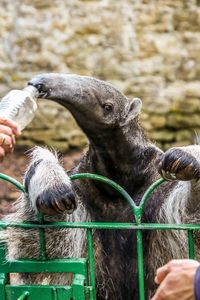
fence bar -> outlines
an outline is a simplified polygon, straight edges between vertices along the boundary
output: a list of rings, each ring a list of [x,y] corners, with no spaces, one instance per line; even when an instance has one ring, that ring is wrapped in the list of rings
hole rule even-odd
[[[136,209],[137,207],[133,199],[132,198],[120,185],[106,177],[100,175],[88,173],[79,173],[77,174],[71,175],[70,178],[71,180],[84,179],[88,179],[95,180],[99,181],[111,186],[114,189],[120,193],[121,195],[127,202],[130,206],[132,210],[134,217],[135,215]]]
[[[26,291],[16,300],[23,300],[27,299],[27,297],[31,294],[27,291]]]
[[[14,185],[20,190],[23,192],[25,192],[25,189],[23,185],[19,182],[13,178],[9,176],[2,173],[0,173],[0,179],[2,179],[9,182]]]
[[[138,299],[142,300],[145,300],[144,280],[144,276],[143,259],[143,253],[142,236],[142,232],[141,230],[137,230],[137,249],[138,267],[139,285],[140,298]]]
[[[144,209],[144,207],[152,192],[160,185],[165,182],[165,179],[161,178],[156,181],[147,189],[142,198],[139,206],[140,212],[140,218],[141,220],[142,213]]]
[[[6,299],[5,290],[5,285],[7,282],[7,274],[3,273],[0,273],[0,298],[1,300],[5,300]]]
[[[52,296],[53,300],[57,300],[57,292],[55,287],[53,287],[52,290]]]
[[[90,283],[93,288],[93,299],[96,300],[96,288],[95,271],[94,254],[93,248],[92,235],[92,229],[87,228],[87,234],[88,250],[89,267],[90,277]]]
[[[200,224],[166,224],[146,223],[142,223],[140,224],[130,223],[100,222],[75,222],[77,223],[69,222],[55,222],[40,224],[33,223],[29,222],[23,223],[10,223],[2,221],[0,221],[0,229],[4,229],[12,227],[16,228],[31,229],[39,229],[37,228],[51,229],[56,228],[54,229],[63,228],[79,228],[102,229],[113,230],[118,229],[128,229],[155,230],[200,230]]]
[[[85,274],[88,273],[91,295],[92,299],[96,300],[96,289],[95,270],[94,253],[92,237],[92,229],[106,229],[110,230],[119,229],[129,229],[136,230],[137,244],[138,279],[139,281],[139,300],[145,300],[144,277],[143,247],[142,234],[142,230],[186,230],[188,235],[188,250],[189,258],[192,259],[195,257],[195,251],[193,237],[193,230],[200,230],[200,224],[161,224],[141,223],[141,219],[144,207],[154,189],[156,188],[166,180],[160,178],[149,187],[143,196],[139,206],[136,205],[130,195],[119,185],[113,181],[103,176],[87,173],[83,173],[81,174],[77,174],[70,176],[71,180],[84,179],[91,179],[99,181],[109,185],[118,192],[131,207],[136,223],[106,223],[82,222],[78,223],[64,222],[53,222],[45,224],[44,219],[42,214],[38,214],[38,224],[29,222],[19,223],[12,223],[0,222],[0,229],[5,229],[8,227],[12,227],[28,229],[34,229],[39,231],[40,259],[43,262],[36,262],[38,263],[37,267],[43,264],[46,264],[45,260],[47,260],[45,238],[45,229],[52,228],[84,228],[87,230],[87,234],[88,256],[89,266],[86,271],[86,262],[85,265]],[[7,281],[7,275],[0,273],[0,300],[5,299],[5,284]],[[23,192],[25,192],[24,186],[14,179],[4,174],[0,173],[0,178],[14,184],[17,188]],[[19,272],[23,271],[20,265],[23,261],[10,262],[15,268],[20,267]],[[17,300],[25,300],[29,296],[29,292],[25,291]],[[4,254],[5,248],[0,249],[0,259],[5,256]],[[53,295],[57,300],[57,293],[55,288],[53,288]],[[52,263],[55,268],[55,262],[48,263],[48,268],[50,268]],[[1,260],[0,262],[2,269],[6,267],[6,263],[3,265]],[[61,272],[61,268],[56,262],[56,266]],[[34,260],[28,263],[30,264],[34,264]],[[26,262],[26,268],[27,266],[27,260]]]
[[[46,252],[45,234],[45,229],[43,228],[39,228],[39,235],[40,251],[40,260],[45,260],[47,259]],[[43,224],[44,220],[43,214],[41,213],[39,213],[38,216],[38,222],[41,224]]]
[[[188,230],[188,243],[189,253],[189,257],[190,259],[194,259],[195,257],[194,241],[193,240],[193,230]]]

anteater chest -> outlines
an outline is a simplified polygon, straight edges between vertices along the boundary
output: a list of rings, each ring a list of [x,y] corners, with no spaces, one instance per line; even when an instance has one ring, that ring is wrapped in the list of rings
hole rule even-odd
[[[138,292],[138,275],[137,256],[137,252],[136,231],[130,230],[111,230],[101,230],[95,231],[94,241],[95,240],[94,246],[96,265],[96,270],[97,282],[100,282],[105,285],[105,289],[106,293],[103,298],[99,297],[98,299],[107,299],[111,300],[114,299],[131,300],[133,295],[137,295]],[[148,237],[144,237],[147,241],[148,241]],[[146,251],[146,247],[144,247],[144,252]],[[144,257],[146,256],[144,253]]]

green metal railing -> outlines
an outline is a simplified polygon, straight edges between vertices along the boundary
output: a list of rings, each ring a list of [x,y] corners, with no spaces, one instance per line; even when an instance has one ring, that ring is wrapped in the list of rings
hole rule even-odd
[[[3,300],[37,300],[40,294],[43,300],[65,300],[69,299],[82,300],[86,299],[91,300],[96,300],[95,277],[95,266],[93,250],[92,229],[105,229],[109,230],[118,229],[131,229],[136,231],[137,241],[137,251],[138,269],[140,300],[145,300],[144,274],[143,255],[142,230],[186,230],[188,233],[188,240],[189,258],[195,258],[193,235],[193,230],[200,230],[200,224],[160,224],[142,223],[141,220],[145,205],[151,194],[155,189],[165,181],[163,178],[159,179],[150,186],[145,193],[142,198],[138,207],[128,193],[119,185],[113,181],[105,177],[94,174],[85,173],[70,176],[71,180],[86,179],[97,180],[109,185],[118,192],[131,207],[135,219],[135,223],[113,223],[81,222],[77,223],[67,222],[57,222],[45,223],[42,213],[38,215],[38,224],[29,222],[21,223],[8,223],[0,221],[0,229],[3,230],[9,227],[28,229],[38,229],[40,242],[40,256],[39,260],[27,260],[23,259],[6,262],[6,251],[5,244],[0,250],[0,299]],[[45,248],[45,229],[49,228],[83,228],[87,230],[88,258],[75,259],[71,258],[67,259],[57,259],[52,260],[48,259]],[[71,286],[64,287],[60,286],[15,286],[9,285],[8,273],[18,273],[45,272],[60,272],[73,273],[74,277]],[[0,178],[14,184],[20,191],[25,192],[24,186],[14,179],[10,177],[0,173]]]

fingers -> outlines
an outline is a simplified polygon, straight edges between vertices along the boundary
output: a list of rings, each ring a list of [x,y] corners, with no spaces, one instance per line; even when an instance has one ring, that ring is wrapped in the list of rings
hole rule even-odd
[[[153,300],[161,300],[166,298],[164,298],[165,296],[163,292],[163,288],[162,283],[158,288],[155,295],[150,299]]]
[[[0,154],[0,160],[2,161],[5,155],[12,152],[14,148],[15,140],[14,136],[10,136],[2,133],[0,135],[0,149],[1,147]]]
[[[0,124],[1,124],[0,126],[3,126],[4,124],[4,127],[10,128],[11,132],[11,134],[13,134],[17,136],[20,135],[20,131],[17,126],[17,124],[13,121],[12,120],[0,117]],[[1,129],[0,127],[0,131],[1,133]],[[5,130],[5,129],[6,128],[2,129]],[[4,131],[3,133],[5,133]],[[8,134],[7,132],[6,134]]]
[[[14,136],[10,136],[2,133],[0,133],[0,146],[4,148],[4,147],[7,148],[12,148],[15,143],[15,139]]]
[[[155,278],[155,282],[156,284],[160,284],[164,279],[170,271],[169,268],[169,264],[167,264],[157,269]]]
[[[15,136],[21,135],[20,134],[20,132],[18,128],[16,123],[9,119],[8,119],[1,117],[0,118],[0,161],[2,161],[5,155],[12,152],[14,150],[15,140]]]
[[[5,151],[1,146],[0,148],[0,161],[2,161],[5,155]]]
[[[177,300],[181,299],[183,300],[194,299],[194,278],[196,270],[200,264],[194,260],[184,259],[181,260],[172,260],[167,264],[157,270],[157,283],[160,284],[155,294],[151,300]]]
[[[157,290],[155,294],[151,299],[152,300],[173,300],[184,299],[182,298],[177,298],[176,295],[177,297],[176,293],[173,293],[173,286],[171,286],[171,288],[169,283],[173,281],[170,278],[170,274],[167,274],[166,278],[165,279],[160,285]]]
[[[183,260],[173,260],[171,261],[165,265],[157,269],[155,279],[156,284],[160,284],[165,278],[169,273],[170,272],[175,269],[178,268],[182,267],[183,262],[181,261]]]
[[[3,125],[0,124],[0,133],[3,134],[10,136],[13,135],[13,131],[10,127]]]
[[[160,284],[171,271],[173,271],[177,270],[181,268],[185,269],[193,267],[197,267],[199,266],[199,262],[196,261],[191,259],[178,259],[176,260],[171,260],[170,262],[163,266],[157,269],[155,279],[156,284]]]
[[[200,263],[198,261],[191,259],[176,259],[172,260],[168,263],[170,271],[171,271],[175,268],[179,267],[183,267],[184,269],[194,267],[199,265]]]

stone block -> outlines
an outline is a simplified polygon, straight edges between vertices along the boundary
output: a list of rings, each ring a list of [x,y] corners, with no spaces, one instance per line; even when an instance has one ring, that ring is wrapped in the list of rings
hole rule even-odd
[[[200,114],[195,113],[193,114],[189,114],[185,113],[185,114],[176,113],[172,113],[167,116],[167,123],[169,127],[177,129],[189,128],[200,127]]]
[[[191,113],[200,112],[200,99],[194,98],[183,98],[182,100],[174,101],[171,105],[171,112],[182,113],[180,112],[186,113],[184,114]]]
[[[164,130],[158,130],[150,132],[148,132],[148,137],[154,141],[157,141],[161,143],[166,142],[175,141],[175,135],[172,131],[163,129]]]

